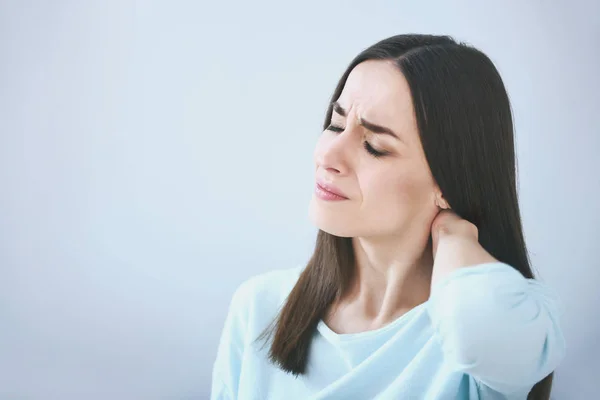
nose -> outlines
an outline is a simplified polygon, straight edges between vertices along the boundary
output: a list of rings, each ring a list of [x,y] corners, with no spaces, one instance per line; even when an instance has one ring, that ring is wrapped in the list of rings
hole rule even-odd
[[[332,174],[339,175],[344,175],[348,173],[350,166],[352,141],[352,137],[347,130],[339,133],[334,133],[328,132],[323,134],[316,147],[314,155],[317,169],[323,169]]]

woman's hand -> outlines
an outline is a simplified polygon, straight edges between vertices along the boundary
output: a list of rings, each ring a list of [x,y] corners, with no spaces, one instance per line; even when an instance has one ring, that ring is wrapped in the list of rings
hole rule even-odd
[[[431,227],[433,259],[434,259],[432,279],[432,287],[444,277],[453,271],[460,268],[472,266],[485,263],[498,261],[481,246],[478,241],[478,228],[473,224],[468,221],[463,219],[451,210],[442,210],[435,218]]]

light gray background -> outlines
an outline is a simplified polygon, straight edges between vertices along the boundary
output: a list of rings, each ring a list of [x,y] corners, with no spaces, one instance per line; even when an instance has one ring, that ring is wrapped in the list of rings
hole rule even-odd
[[[516,117],[521,201],[526,234],[535,267],[560,293],[565,305],[564,328],[569,347],[567,359],[557,372],[556,399],[593,399],[599,375],[599,262],[595,253],[600,236],[598,132],[600,23],[599,2],[481,1],[426,2],[374,1],[245,1],[225,2],[179,1],[1,1],[0,5],[0,399],[207,399],[209,392],[210,371],[229,299],[237,285],[250,276],[271,269],[292,267],[309,259],[316,234],[306,215],[313,182],[312,150],[318,136],[329,95],[348,62],[363,48],[390,35],[409,32],[447,33],[478,46],[493,59],[505,79]]]

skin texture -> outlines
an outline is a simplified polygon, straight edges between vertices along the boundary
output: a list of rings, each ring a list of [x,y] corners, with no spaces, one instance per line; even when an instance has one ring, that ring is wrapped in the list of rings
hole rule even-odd
[[[434,260],[432,282],[432,287],[443,278],[454,270],[479,264],[498,261],[481,246],[478,241],[478,230],[475,225],[461,218],[456,214],[450,210],[442,210],[436,217],[432,224],[433,254]]]
[[[477,228],[451,211],[432,175],[425,157],[417,128],[409,86],[398,68],[388,61],[370,60],[360,64],[352,70],[338,101],[344,112],[334,112],[329,127],[320,136],[314,151],[315,178],[336,186],[348,199],[340,201],[324,201],[313,194],[309,209],[309,218],[318,228],[334,235],[352,238],[357,260],[357,270],[350,289],[332,305],[324,321],[337,333],[352,333],[380,328],[429,298],[431,286],[455,269],[495,260],[477,242]],[[397,136],[374,133],[362,125],[361,119],[388,128]],[[375,157],[365,148],[365,144],[386,155]]]

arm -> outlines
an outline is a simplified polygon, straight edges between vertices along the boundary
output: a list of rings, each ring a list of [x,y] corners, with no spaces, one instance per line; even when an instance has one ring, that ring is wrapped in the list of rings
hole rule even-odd
[[[433,288],[428,309],[434,328],[441,343],[445,357],[458,369],[472,376],[478,381],[498,392],[508,394],[518,390],[527,390],[554,370],[564,356],[565,345],[557,319],[559,314],[557,300],[548,288],[534,280],[526,279],[517,271],[505,263],[488,263],[466,268],[461,268],[448,275]]]
[[[211,400],[235,400],[238,396],[238,389],[244,346],[244,333],[246,330],[247,320],[244,310],[244,285],[241,285],[235,292],[230,303],[228,312],[219,342],[216,359],[213,365],[212,376]]]
[[[548,287],[537,281],[525,278],[514,268],[497,260],[484,250],[477,240],[477,229],[472,224],[444,210],[440,218],[431,226],[434,245],[434,266],[431,293],[428,309],[437,336],[441,342],[444,355],[457,369],[469,374],[479,382],[498,392],[507,394],[517,391],[526,391],[554,370],[564,356],[565,346],[558,319],[560,313],[558,300]]]

